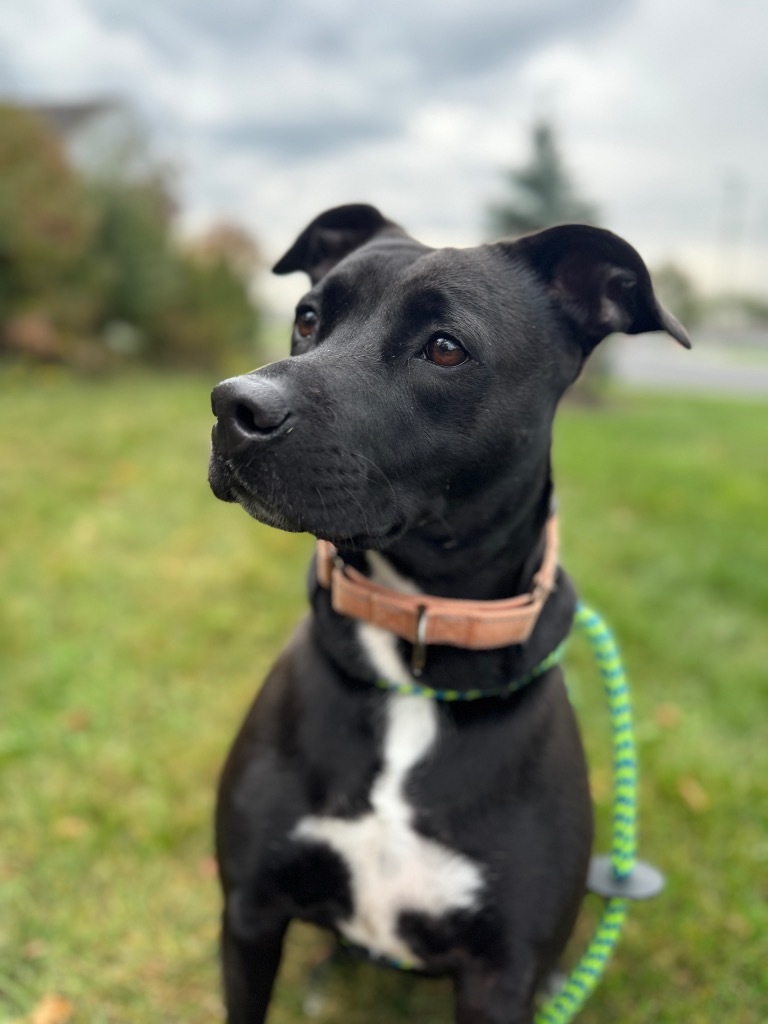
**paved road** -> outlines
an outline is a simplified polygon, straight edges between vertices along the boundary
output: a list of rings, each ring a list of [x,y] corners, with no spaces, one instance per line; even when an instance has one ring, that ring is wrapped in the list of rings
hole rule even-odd
[[[664,335],[641,335],[632,337],[619,337],[610,339],[612,367],[617,379],[626,383],[725,395],[768,396],[768,348],[739,346],[731,348],[708,340],[693,339],[694,348],[690,351],[685,350]]]

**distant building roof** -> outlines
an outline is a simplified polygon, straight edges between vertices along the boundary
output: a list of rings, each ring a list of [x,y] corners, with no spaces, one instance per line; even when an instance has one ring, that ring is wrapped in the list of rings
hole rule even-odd
[[[114,113],[121,109],[121,104],[112,100],[95,100],[72,103],[40,104],[24,104],[26,109],[44,118],[61,137],[67,138],[85,126],[93,119],[108,113]]]

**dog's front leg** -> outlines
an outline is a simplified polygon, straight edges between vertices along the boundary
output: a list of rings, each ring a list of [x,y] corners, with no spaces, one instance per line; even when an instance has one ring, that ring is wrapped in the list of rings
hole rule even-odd
[[[221,943],[222,967],[227,1024],[261,1024],[265,1019],[274,983],[280,963],[284,937],[289,921],[283,917],[265,918],[257,931],[238,934],[226,910],[223,916]]]
[[[467,969],[458,976],[455,983],[455,1024],[532,1024],[534,1017],[534,1002],[536,987],[534,970],[518,970],[506,972],[473,967]]]

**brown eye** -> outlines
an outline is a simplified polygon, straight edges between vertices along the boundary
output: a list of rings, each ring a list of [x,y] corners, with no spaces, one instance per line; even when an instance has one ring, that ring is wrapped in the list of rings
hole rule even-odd
[[[459,342],[446,335],[437,335],[428,342],[423,351],[424,357],[429,361],[441,367],[454,367],[468,360],[468,354]]]
[[[316,329],[318,318],[317,314],[311,310],[307,309],[299,312],[296,317],[295,326],[296,331],[299,336],[304,339],[310,338]]]

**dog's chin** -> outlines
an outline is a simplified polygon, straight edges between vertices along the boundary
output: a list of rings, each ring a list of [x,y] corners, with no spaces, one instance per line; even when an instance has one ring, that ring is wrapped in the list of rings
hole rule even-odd
[[[208,478],[209,485],[213,493],[219,500],[232,503],[238,500],[233,491],[231,475],[227,469],[224,461],[214,448],[212,448],[209,461]]]
[[[209,485],[215,497],[225,502],[232,503],[238,501],[230,488],[219,480],[209,474]]]
[[[311,534],[320,539],[329,541],[339,550],[353,551],[382,550],[387,548],[406,532],[407,527],[399,524],[376,533],[347,531],[335,528],[329,529],[323,524],[290,518],[281,512],[264,506],[258,499],[236,493],[234,498],[251,517],[268,526],[288,532],[303,532]]]
[[[342,522],[344,516],[334,517],[328,523],[325,516],[318,517],[309,510],[301,511],[293,509],[286,511],[275,502],[265,501],[263,496],[254,492],[241,481],[214,449],[211,456],[208,479],[211,490],[218,499],[230,503],[237,503],[256,521],[285,532],[305,532],[332,543],[339,549],[357,551],[386,549],[408,531],[409,525],[405,520],[393,517],[391,521],[375,524],[365,523],[365,528],[361,530],[359,524]]]
[[[232,500],[236,502],[255,520],[273,528],[288,532],[307,532],[306,527],[300,522],[292,519],[283,513],[266,505],[256,497],[235,487],[232,491]]]
[[[209,478],[209,483],[215,496],[221,500],[238,504],[255,520],[265,525],[287,532],[305,532],[330,542],[339,549],[357,551],[386,549],[406,532],[409,526],[403,522],[398,522],[374,531],[357,531],[350,526],[345,528],[345,524],[334,524],[330,527],[324,523],[313,523],[310,518],[294,517],[264,503],[259,497],[247,492],[236,483],[223,481],[213,473]]]

